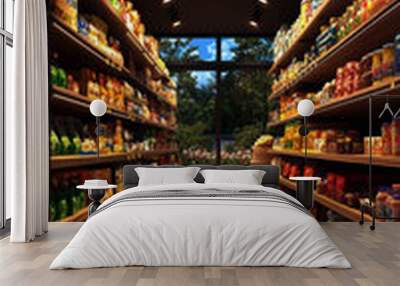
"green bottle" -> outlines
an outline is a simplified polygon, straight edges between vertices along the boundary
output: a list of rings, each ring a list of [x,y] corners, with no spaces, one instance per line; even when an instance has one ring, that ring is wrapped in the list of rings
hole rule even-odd
[[[50,137],[50,152],[52,156],[56,155],[60,155],[61,149],[61,144],[57,134],[55,131],[56,130],[51,130]]]

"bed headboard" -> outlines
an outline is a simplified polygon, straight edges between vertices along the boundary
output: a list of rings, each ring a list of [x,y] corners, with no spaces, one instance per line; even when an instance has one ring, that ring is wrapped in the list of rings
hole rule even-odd
[[[189,165],[199,167],[202,169],[210,169],[233,170],[244,170],[251,169],[262,170],[266,172],[263,178],[262,183],[263,186],[270,187],[279,188],[280,169],[278,166],[268,165],[253,165],[249,166],[235,165],[221,165],[217,166],[213,165]],[[123,188],[125,189],[135,187],[138,185],[139,178],[134,168],[142,167],[155,168],[153,167],[175,168],[184,167],[180,165],[164,165],[160,166],[142,165],[125,165],[123,168]],[[199,183],[204,183],[204,179],[200,173],[196,176],[195,181]]]

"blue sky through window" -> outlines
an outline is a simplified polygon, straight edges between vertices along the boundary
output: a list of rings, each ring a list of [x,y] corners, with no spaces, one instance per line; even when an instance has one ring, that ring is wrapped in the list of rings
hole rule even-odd
[[[216,73],[215,71],[192,71],[191,74],[195,79],[196,77],[196,85],[198,88],[202,88],[207,86],[212,83],[215,83]]]
[[[200,59],[204,61],[215,61],[216,59],[216,40],[213,38],[196,38],[192,40],[190,45],[191,47],[195,47],[196,49],[195,54],[196,52],[198,56],[199,55]]]

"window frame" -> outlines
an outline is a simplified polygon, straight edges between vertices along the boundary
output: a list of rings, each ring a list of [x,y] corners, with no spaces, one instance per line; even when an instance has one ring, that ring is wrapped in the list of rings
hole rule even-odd
[[[0,119],[1,117],[0,124],[0,237],[8,233],[10,228],[10,220],[7,220],[6,215],[6,201],[5,178],[5,156],[4,158],[5,152],[4,140],[5,138],[4,134],[5,128],[5,93],[6,89],[5,85],[6,63],[6,46],[13,48],[13,34],[6,30],[6,14],[5,16],[6,5],[5,0],[0,0],[0,11],[1,15],[0,22]],[[12,5],[15,5],[15,0],[10,0],[13,2]],[[12,10],[15,11],[14,6]],[[10,16],[14,18],[14,15]]]

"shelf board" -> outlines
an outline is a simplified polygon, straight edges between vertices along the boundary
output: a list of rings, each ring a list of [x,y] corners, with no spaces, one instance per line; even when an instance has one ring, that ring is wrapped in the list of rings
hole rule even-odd
[[[269,71],[269,74],[272,74],[289,63],[295,57],[303,54],[306,50],[320,33],[320,27],[326,23],[330,17],[339,15],[338,13],[344,12],[346,7],[353,1],[351,0],[344,0],[340,1],[334,0],[326,0],[320,6],[315,13],[313,17],[308,24],[303,30],[295,39],[292,44],[288,49],[273,65]]]
[[[97,155],[63,155],[51,156],[50,162],[50,166],[52,170],[68,168],[75,167],[89,166],[94,165],[113,164],[118,163],[125,162],[128,155],[128,153],[121,153],[117,154],[113,154],[101,155],[99,159],[97,159]]]
[[[52,91],[53,89],[52,97],[53,103],[57,103],[68,104],[76,108],[81,109],[89,110],[91,100],[87,97],[64,88],[52,85]],[[174,132],[175,132],[177,128],[168,126],[155,122],[133,115],[127,113],[114,107],[108,107],[107,112],[108,115],[117,118],[131,122],[136,123],[142,124]]]
[[[396,91],[400,90],[400,77],[393,77],[385,80],[372,86],[361,89],[348,96],[336,98],[328,102],[328,103],[316,106],[314,112],[313,117],[318,117],[331,110],[335,109],[336,115],[340,114],[340,108],[345,111],[344,107],[348,106],[352,104],[356,101],[358,102],[363,101],[366,103],[368,100],[369,95],[374,94],[376,95],[381,94],[387,94]],[[285,119],[279,121],[268,123],[267,127],[276,127],[285,124],[291,121],[296,120],[302,119],[302,117],[296,114]],[[348,111],[353,114],[355,114],[353,109],[351,107]],[[364,114],[368,115],[368,111]]]
[[[307,156],[310,159],[328,161],[346,163],[352,164],[369,165],[369,156],[365,154],[342,154],[322,153],[318,153],[309,151]],[[400,168],[400,156],[378,155],[373,155],[372,160],[372,165],[376,166],[385,167]],[[276,150],[272,149],[268,152],[274,155],[294,157],[304,157],[304,153],[296,151],[286,150]]]
[[[83,208],[77,212],[70,216],[66,217],[60,221],[65,222],[77,222],[86,220],[88,216],[88,207],[85,207]]]
[[[50,161],[50,166],[52,170],[78,167],[98,165],[111,164],[122,163],[131,161],[137,158],[142,158],[153,159],[165,155],[176,153],[179,151],[175,149],[169,150],[162,150],[142,151],[138,151],[134,153],[123,153],[109,154],[101,155],[98,160],[96,155],[63,155],[51,156]]]
[[[166,104],[169,108],[177,109],[176,105],[171,104],[165,97],[158,94],[150,88],[133,74],[127,67],[114,64],[111,59],[104,54],[95,46],[83,36],[76,32],[66,25],[56,16],[52,16],[51,31],[51,35],[54,40],[51,44],[54,45],[58,43],[59,48],[72,58],[78,56],[78,55],[84,59],[86,58],[91,60],[93,64],[99,67],[107,73],[117,77],[122,78],[128,81],[144,93],[156,99],[160,102]],[[70,45],[64,45],[67,41]]]
[[[370,51],[380,47],[387,42],[392,41],[400,29],[400,21],[397,20],[400,16],[400,2],[397,0],[393,0],[368,20],[357,28],[309,65],[302,72],[295,80],[275,92],[269,96],[269,100],[276,99],[285,94],[287,94],[304,85],[308,84],[323,83],[335,77],[336,69],[342,66],[351,60],[358,60]]]
[[[361,211],[357,209],[351,207],[337,201],[315,191],[314,196],[314,200],[321,205],[350,220],[355,221],[359,221],[361,217]],[[281,176],[280,179],[280,183],[281,185],[290,189],[296,192],[296,184],[288,179]],[[371,222],[373,218],[369,214],[365,214],[364,217],[366,221]]]

